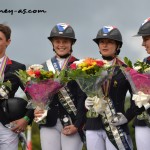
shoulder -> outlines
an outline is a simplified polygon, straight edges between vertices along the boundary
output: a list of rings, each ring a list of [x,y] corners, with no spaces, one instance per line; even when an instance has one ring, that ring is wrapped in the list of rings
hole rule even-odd
[[[22,63],[18,62],[14,60],[10,60],[12,61],[12,64],[21,65],[25,65]]]
[[[71,56],[70,61],[69,59],[68,66],[69,66],[74,62],[80,60],[76,58],[77,57]]]
[[[72,55],[69,61],[70,62],[74,63],[72,62],[77,61],[79,60],[79,59],[73,56]]]
[[[145,62],[149,64],[150,64],[150,56],[149,56],[145,58],[144,58],[143,62]]]
[[[11,64],[7,64],[10,65],[12,67],[20,69],[26,69],[26,68],[25,64],[12,60],[11,59]]]
[[[143,62],[146,62],[147,61],[147,57],[143,59]]]

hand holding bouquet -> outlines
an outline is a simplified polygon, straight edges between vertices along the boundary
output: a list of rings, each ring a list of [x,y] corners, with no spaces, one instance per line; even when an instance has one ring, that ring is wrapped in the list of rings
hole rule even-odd
[[[129,66],[133,68],[128,68],[124,69],[124,72],[131,85],[132,89],[134,93],[133,96],[133,100],[134,100],[136,105],[140,108],[143,106],[147,109],[150,107],[150,65],[145,63],[138,60],[133,66],[131,61],[127,58],[125,58],[125,62],[131,65]]]
[[[138,60],[133,66],[131,62],[128,58],[125,58],[125,62],[131,65],[129,66],[133,68],[128,68],[124,70],[124,72],[131,85],[134,94],[133,95],[133,100],[134,100],[136,105],[137,105],[140,109],[143,105],[147,111],[148,108],[150,108],[150,65],[145,63]],[[149,125],[150,123],[150,118],[146,111],[140,116],[137,117],[140,119],[142,119],[144,115],[144,120],[146,117],[149,121]]]
[[[100,114],[104,112],[106,107],[106,101],[102,98],[104,97],[100,98],[96,96],[92,97],[87,97],[85,101],[85,106],[88,110],[87,115],[87,117],[92,118],[94,118],[98,116],[98,114]]]
[[[76,61],[72,64],[70,65],[70,69],[66,70],[63,70],[60,74],[61,77],[60,78],[65,82],[69,80],[76,80],[82,90],[87,94],[88,98],[86,101],[87,104],[90,98],[90,103],[93,103],[92,107],[89,107],[89,111],[87,113],[87,117],[97,117],[99,113],[103,112],[105,109],[105,104],[106,104],[103,98],[104,97],[101,86],[103,82],[107,79],[109,75],[108,70],[111,68],[106,61],[104,61],[97,59],[89,58],[85,58],[87,59],[82,59],[78,61]],[[100,107],[101,106],[103,107]]]
[[[32,109],[39,108],[37,109],[47,110],[50,103],[54,94],[58,92],[58,91],[62,86],[62,84],[55,78],[55,74],[51,71],[49,71],[43,70],[43,66],[41,65],[33,65],[29,67],[28,70],[24,71],[23,70],[19,70],[16,74],[21,80],[23,83],[25,87],[25,92],[27,92],[31,98],[29,102],[27,107],[30,108],[34,108]],[[41,120],[39,118],[37,122]]]

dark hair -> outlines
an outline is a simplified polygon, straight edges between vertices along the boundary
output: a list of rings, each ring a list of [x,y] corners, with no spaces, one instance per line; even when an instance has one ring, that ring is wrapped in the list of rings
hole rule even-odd
[[[11,31],[10,27],[4,24],[0,24],[0,32],[1,32],[5,35],[6,39],[6,40],[10,39],[11,35]]]

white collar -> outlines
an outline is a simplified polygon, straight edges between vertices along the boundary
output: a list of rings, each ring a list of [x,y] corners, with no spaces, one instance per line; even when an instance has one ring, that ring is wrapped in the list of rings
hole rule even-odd
[[[110,60],[112,61],[108,61],[106,62],[110,65],[112,65],[114,60]]]
[[[56,58],[59,64],[60,68],[62,67],[66,58]]]
[[[0,64],[1,64],[4,58],[4,55],[1,59],[0,57]]]
[[[55,58],[59,61],[64,61],[66,59],[64,58],[60,58],[57,57]]]

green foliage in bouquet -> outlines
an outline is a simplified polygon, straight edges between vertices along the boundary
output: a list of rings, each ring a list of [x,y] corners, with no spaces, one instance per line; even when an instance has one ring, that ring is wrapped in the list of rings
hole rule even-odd
[[[144,62],[141,62],[139,59],[134,65],[135,67],[139,67],[138,72],[142,73],[146,73],[150,67],[150,65]]]
[[[146,63],[139,60],[137,60],[133,65],[131,61],[131,60],[126,57],[125,56],[124,61],[128,67],[133,68],[136,70],[140,73],[145,73],[149,71],[150,71],[150,65]]]
[[[88,59],[84,59],[77,61],[76,61],[72,64],[71,64],[69,69],[65,70],[62,70],[59,75],[58,78],[60,78],[62,82],[66,82],[65,83],[71,80],[75,80],[79,78],[83,78],[86,79],[101,76],[101,75],[104,76],[110,68],[113,68],[109,66],[107,62],[101,60],[90,58],[86,58]]]
[[[25,86],[27,82],[30,81],[40,82],[42,80],[53,79],[55,75],[52,71],[43,70],[42,68],[44,67],[41,65],[33,65],[29,67],[28,70],[20,70],[15,72],[17,73],[15,73],[20,79]]]
[[[11,91],[12,86],[10,81],[9,80],[5,82],[0,81],[0,87],[4,86],[9,88]]]
[[[15,75],[17,75],[19,77],[23,84],[24,85],[30,80],[29,77],[29,76],[26,71],[22,70],[18,70],[20,71],[16,71]]]
[[[133,68],[133,66],[132,62],[129,58],[125,57],[124,56],[124,61],[128,67]]]

